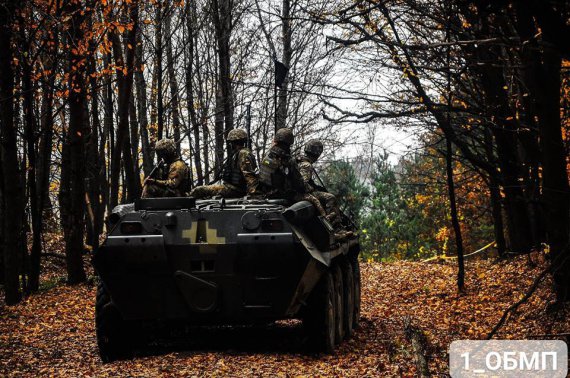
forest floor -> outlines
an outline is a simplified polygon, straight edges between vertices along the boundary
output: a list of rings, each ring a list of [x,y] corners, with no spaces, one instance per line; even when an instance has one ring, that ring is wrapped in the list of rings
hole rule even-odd
[[[76,286],[65,286],[63,270],[52,262],[43,277],[42,290],[13,308],[0,305],[0,376],[104,376],[150,377],[159,376],[230,376],[234,377],[265,376],[291,377],[306,376],[414,376],[415,369],[413,348],[403,332],[406,320],[421,329],[426,337],[430,372],[435,375],[447,375],[447,348],[452,340],[484,338],[511,304],[518,301],[545,266],[544,255],[516,257],[505,261],[486,260],[468,261],[466,268],[466,293],[458,295],[456,289],[456,266],[450,262],[433,262],[362,263],[362,312],[361,325],[352,338],[341,345],[334,355],[318,355],[306,353],[301,325],[295,321],[278,322],[266,327],[229,327],[197,330],[186,339],[137,351],[135,359],[102,365],[98,355],[94,327],[95,278],[91,278],[88,283]],[[498,338],[542,338],[547,335],[570,332],[568,320],[569,307],[553,312],[548,305],[554,300],[550,279],[545,279],[533,296],[512,315],[498,333]]]

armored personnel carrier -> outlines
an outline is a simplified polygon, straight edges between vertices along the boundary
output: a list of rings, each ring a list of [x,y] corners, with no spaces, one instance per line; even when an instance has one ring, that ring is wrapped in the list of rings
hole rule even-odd
[[[117,206],[109,218],[110,233],[93,258],[93,264],[100,277],[96,303],[96,332],[101,359],[106,362],[129,356],[135,338],[144,332],[142,326],[151,323],[169,324],[182,322],[192,325],[216,325],[257,323],[285,319],[302,319],[309,344],[317,350],[329,353],[344,339],[350,336],[358,323],[360,308],[360,274],[358,262],[359,242],[356,236],[339,241],[335,239],[331,225],[324,218],[315,215],[315,210],[309,202],[299,202],[289,207],[283,200],[218,199],[196,201],[192,198],[139,199],[133,204]]]

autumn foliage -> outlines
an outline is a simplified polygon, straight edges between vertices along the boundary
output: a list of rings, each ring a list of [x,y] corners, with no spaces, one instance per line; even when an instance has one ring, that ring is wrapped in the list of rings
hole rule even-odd
[[[454,264],[407,262],[362,264],[363,288],[361,326],[350,340],[342,344],[333,356],[317,355],[307,353],[301,323],[285,321],[266,326],[259,326],[191,328],[187,333],[180,331],[168,339],[138,350],[134,360],[102,365],[98,356],[94,327],[94,299],[96,287],[94,276],[80,286],[64,286],[65,275],[56,265],[46,267],[46,280],[41,291],[16,306],[0,308],[0,374],[4,376],[125,376],[258,376],[297,377],[330,376],[415,376],[414,351],[404,332],[404,322],[411,321],[426,337],[430,373],[445,376],[448,362],[447,347],[452,340],[484,338],[508,306],[519,298],[545,265],[544,255],[535,254],[531,258],[519,257],[513,261],[496,263],[491,260],[468,261],[467,292],[459,296],[454,289]],[[530,301],[519,308],[500,331],[498,337],[507,339],[544,338],[554,334],[568,334],[567,323],[558,314],[549,312],[548,303],[554,299],[550,282],[544,281]]]

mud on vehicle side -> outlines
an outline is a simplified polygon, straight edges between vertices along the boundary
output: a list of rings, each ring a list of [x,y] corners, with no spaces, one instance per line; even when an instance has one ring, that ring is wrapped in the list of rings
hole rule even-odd
[[[106,239],[94,256],[93,263],[101,281],[98,287],[96,307],[96,323],[99,351],[104,362],[128,356],[132,346],[134,325],[153,322],[183,321],[193,325],[240,324],[295,318],[302,319],[311,344],[315,349],[330,353],[344,338],[349,337],[358,322],[360,307],[360,275],[358,262],[359,244],[357,237],[336,242],[332,228],[324,218],[316,216],[311,203],[301,202],[289,207],[281,200],[216,199],[196,201],[190,198],[139,199],[135,204],[119,205],[109,219],[110,231]]]

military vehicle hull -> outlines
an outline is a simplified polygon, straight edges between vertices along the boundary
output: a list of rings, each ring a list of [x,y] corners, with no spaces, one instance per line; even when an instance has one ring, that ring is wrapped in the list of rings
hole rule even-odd
[[[338,242],[334,240],[332,229],[325,219],[315,216],[311,204],[301,203],[289,208],[280,200],[213,200],[195,201],[191,198],[141,199],[136,204],[117,207],[110,218],[110,233],[94,256],[93,263],[101,281],[97,305],[98,341],[102,358],[107,361],[119,358],[129,350],[128,325],[140,323],[180,321],[195,325],[254,323],[291,318],[302,318],[310,324],[313,317],[326,316],[324,306],[334,306],[334,316],[351,318],[351,329],[355,325],[354,314],[358,312],[359,284],[354,279],[359,249],[358,238]],[[311,302],[317,302],[315,291],[321,287],[324,276],[331,276],[334,287],[319,290],[331,291],[336,297],[311,309]],[[319,348],[331,352],[344,326],[338,324],[349,321],[337,318],[331,328],[337,327],[333,344]],[[350,269],[353,278],[348,289],[337,285]]]

